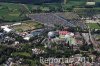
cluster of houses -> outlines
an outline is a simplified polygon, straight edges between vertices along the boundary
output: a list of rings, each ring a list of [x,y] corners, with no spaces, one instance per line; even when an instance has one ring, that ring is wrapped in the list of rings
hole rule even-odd
[[[44,29],[39,29],[30,31],[20,32],[22,33],[18,32],[20,33],[16,32],[12,27],[11,29],[12,26],[21,25],[21,23],[17,23],[10,25],[6,25],[0,26],[0,39],[1,39],[9,41],[10,39],[14,41],[16,41],[15,38],[16,37],[18,37],[16,36],[22,37],[23,40],[28,41],[33,37],[40,36],[45,32]],[[13,37],[11,36],[12,34],[13,36],[13,33],[15,37]],[[10,36],[9,34],[10,34],[11,34]],[[5,43],[7,43],[6,41]],[[3,40],[1,40],[1,41],[2,41]]]
[[[80,45],[83,45],[83,40],[81,35],[79,34],[81,33],[74,33],[67,31],[62,31],[58,30],[60,31],[56,30],[58,31],[52,31],[48,32],[48,38],[43,41],[45,44],[44,48],[45,47],[51,48],[51,43],[55,43],[59,45],[69,46],[67,45],[72,46],[73,46],[73,47],[74,50],[78,50]]]
[[[32,50],[33,56],[38,55],[45,53],[45,51],[41,49],[35,48],[33,49]]]
[[[5,25],[0,27],[1,31],[0,29],[0,42],[4,41],[2,42],[11,44],[11,42],[15,44],[19,44],[21,42],[18,41],[13,37],[8,34],[11,33],[12,35],[15,34],[15,36],[21,36],[23,40],[30,42],[28,41],[32,38],[36,38],[38,36],[46,36],[42,42],[44,43],[44,47],[47,48],[54,48],[52,47],[51,47],[51,43],[53,43],[54,41],[54,43],[66,46],[68,45],[74,47],[72,48],[75,52],[75,50],[79,50],[79,46],[84,44],[83,39],[83,38],[79,32],[75,32],[75,33],[67,31],[68,30],[58,30],[54,31],[43,28],[44,29],[40,29],[29,31],[24,32],[20,33],[16,33],[16,31],[10,27],[12,26],[19,25],[22,23],[15,23],[17,24],[9,25]],[[33,48],[32,51],[33,55],[38,56],[36,55],[40,55],[44,53],[45,53],[45,51],[38,48]],[[88,62],[87,65],[84,66],[91,66],[91,63]],[[71,66],[76,65],[74,64],[69,64],[69,66]],[[51,64],[52,66],[56,66],[53,64],[53,65]],[[82,64],[80,63],[82,62],[78,63],[77,64]]]

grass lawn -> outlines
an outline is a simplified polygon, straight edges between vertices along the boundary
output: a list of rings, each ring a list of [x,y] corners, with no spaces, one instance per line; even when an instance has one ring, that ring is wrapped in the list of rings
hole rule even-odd
[[[32,63],[29,65],[34,66],[36,65],[36,61],[34,60],[27,59],[27,60]]]
[[[15,52],[11,54],[13,55],[11,56],[22,56],[27,57],[31,57],[31,55],[29,53],[25,52]]]
[[[88,27],[89,25],[91,29],[92,29],[96,28],[94,29],[100,29],[100,26],[96,23],[87,23]]]
[[[100,39],[100,35],[98,35],[100,34],[96,35],[96,38]]]
[[[69,1],[67,4],[75,6],[80,6],[85,5],[85,1]]]

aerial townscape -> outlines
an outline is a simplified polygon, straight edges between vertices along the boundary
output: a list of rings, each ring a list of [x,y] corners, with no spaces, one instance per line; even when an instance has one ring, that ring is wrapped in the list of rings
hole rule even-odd
[[[100,66],[100,0],[0,0],[0,66]]]

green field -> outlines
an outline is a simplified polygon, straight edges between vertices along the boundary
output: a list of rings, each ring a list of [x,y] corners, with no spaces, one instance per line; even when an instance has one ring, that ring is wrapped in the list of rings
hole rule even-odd
[[[100,25],[99,25],[96,23],[88,23],[87,25],[92,29],[100,29]]]
[[[0,3],[0,19],[6,21],[19,21],[25,19],[25,14],[28,13],[27,9],[22,5],[21,4],[7,3]]]
[[[100,2],[100,0],[95,0],[96,2]]]
[[[60,3],[47,3],[40,5],[27,4],[28,7],[30,11],[37,10],[37,13],[39,9],[41,12],[47,11],[51,11],[55,12],[58,11],[59,12],[62,8],[62,10],[67,11],[71,10],[75,7],[81,7],[85,5],[86,1],[80,0],[75,1],[77,0],[72,0],[68,1],[66,4]]]
[[[25,52],[15,52],[11,54],[13,55],[11,56],[22,56],[27,57],[31,57],[31,55],[29,53]]]

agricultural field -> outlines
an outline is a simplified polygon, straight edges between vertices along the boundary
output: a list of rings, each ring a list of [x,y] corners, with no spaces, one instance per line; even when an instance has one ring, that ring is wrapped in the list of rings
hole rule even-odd
[[[15,22],[13,21],[18,21],[22,20],[27,19],[26,16],[26,15],[28,12],[28,11],[25,6],[21,4],[9,3],[0,3],[0,19],[3,21],[10,21]]]
[[[66,2],[68,3],[66,4],[61,3],[63,4],[60,3],[47,3],[39,5],[27,4],[20,4],[16,3],[18,4],[14,3],[0,3],[0,18],[6,20],[10,21],[19,20],[23,20],[25,18],[25,14],[27,13],[34,12],[32,13],[37,12],[49,12],[53,11],[54,12],[58,12],[63,10],[66,11],[70,11],[74,8],[79,7],[83,7],[85,5],[86,1],[87,0],[82,1],[84,0],[70,0]]]
[[[96,23],[87,23],[88,26],[92,29],[96,28],[94,29],[100,29],[100,25],[99,25]]]
[[[42,12],[46,12],[44,11],[49,12],[47,11],[51,12],[49,11],[57,12],[58,10],[58,12],[62,10],[66,11],[70,11],[71,10],[75,7],[83,7],[85,5],[86,1],[80,0],[74,1],[76,0],[72,0],[68,1],[66,4],[60,3],[47,3],[40,5],[27,4],[28,7],[30,11],[36,10],[36,12],[41,11]]]
[[[95,0],[96,2],[100,2],[100,0]]]
[[[65,5],[76,6],[81,6],[85,5],[86,1],[80,1],[82,0],[78,1],[70,1]]]

